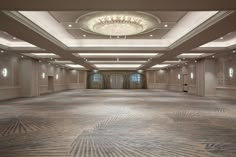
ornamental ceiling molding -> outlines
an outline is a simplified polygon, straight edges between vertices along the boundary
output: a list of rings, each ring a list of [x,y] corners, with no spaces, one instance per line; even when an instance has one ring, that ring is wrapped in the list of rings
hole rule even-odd
[[[111,11],[107,12],[103,11],[97,11],[95,12],[91,12],[81,16],[76,19],[75,23],[77,23],[82,31],[89,33],[98,35],[113,36],[127,36],[138,35],[148,33],[157,29],[161,22],[160,18],[148,13],[135,11],[136,12],[118,11]]]

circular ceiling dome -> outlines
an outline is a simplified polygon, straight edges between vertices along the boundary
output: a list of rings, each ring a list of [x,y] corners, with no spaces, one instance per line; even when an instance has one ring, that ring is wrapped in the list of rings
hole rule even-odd
[[[111,12],[98,11],[96,12],[92,12],[84,15],[80,17],[76,20],[76,23],[78,23],[80,28],[81,29],[86,32],[91,33],[102,35],[111,36],[128,36],[141,34],[150,32],[151,31],[155,30],[160,22],[160,19],[151,14],[143,12],[121,12],[123,11]]]

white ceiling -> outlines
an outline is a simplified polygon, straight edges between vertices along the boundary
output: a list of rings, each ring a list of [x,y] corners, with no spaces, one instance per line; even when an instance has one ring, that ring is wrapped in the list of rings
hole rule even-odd
[[[156,68],[164,68],[170,66],[178,65],[204,57],[215,55],[219,53],[234,49],[236,44],[236,27],[232,20],[236,17],[236,13],[231,11],[150,11],[146,11],[150,14],[159,18],[164,24],[169,23],[168,28],[155,30],[155,31],[140,35],[135,35],[124,38],[121,37],[117,38],[116,37],[110,38],[106,36],[88,33],[73,27],[77,18],[92,11],[21,11],[17,12],[11,11],[5,11],[0,13],[0,18],[4,16],[4,24],[0,24],[0,44],[3,49],[20,53],[29,57],[35,58],[40,60],[45,59],[51,63],[65,65],[68,63],[81,66],[77,66],[77,68],[98,69],[148,69],[156,65]],[[57,62],[53,59],[60,59],[68,62]],[[70,23],[73,28],[67,28]],[[194,55],[194,53],[199,53],[202,55]],[[70,68],[76,68],[75,66],[71,65]],[[232,22],[232,26],[229,26],[230,21]],[[28,50],[26,53],[21,50]],[[54,53],[54,56],[47,54]],[[191,53],[191,55],[186,55],[186,53]],[[16,24],[11,26],[12,22]],[[7,29],[4,25],[9,26]],[[214,34],[211,33],[215,30]],[[182,60],[178,60],[180,57]]]

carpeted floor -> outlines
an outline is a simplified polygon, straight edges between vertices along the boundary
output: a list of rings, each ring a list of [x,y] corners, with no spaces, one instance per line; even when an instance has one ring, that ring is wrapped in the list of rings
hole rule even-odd
[[[9,100],[0,102],[0,156],[3,157],[100,157],[220,157],[236,157],[236,101],[223,100],[211,98],[206,98],[193,96],[182,93],[178,93],[156,90],[75,90],[33,98]]]

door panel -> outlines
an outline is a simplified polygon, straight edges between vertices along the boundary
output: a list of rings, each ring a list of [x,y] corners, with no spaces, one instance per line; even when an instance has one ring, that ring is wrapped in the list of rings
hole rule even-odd
[[[183,90],[184,92],[188,92],[188,80],[189,82],[188,78],[189,80],[188,75],[184,74],[186,75],[183,75]]]
[[[110,88],[113,89],[123,89],[124,79],[123,75],[119,74],[112,74],[110,77]]]
[[[48,91],[54,91],[54,80],[53,76],[48,76]]]

